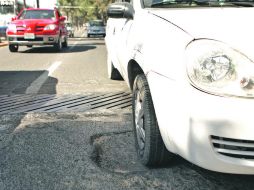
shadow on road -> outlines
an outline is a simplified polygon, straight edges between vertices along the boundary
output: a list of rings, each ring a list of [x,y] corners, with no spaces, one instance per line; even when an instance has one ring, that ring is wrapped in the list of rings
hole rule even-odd
[[[135,146],[133,139],[133,132],[125,130],[121,133],[117,133],[97,134],[91,138],[91,142],[94,148],[92,156],[92,160],[103,170],[114,174],[114,176],[122,175],[126,176],[126,180],[136,177],[136,184],[131,184],[136,187],[145,188],[141,185],[143,181],[147,185],[145,189],[165,189],[195,190],[199,189],[214,190],[250,190],[254,189],[254,176],[226,174],[210,171],[199,167],[177,156],[167,165],[163,167],[149,168],[143,166],[138,159],[134,148]],[[128,183],[132,183],[131,179]]]
[[[70,38],[67,40],[72,41],[81,41],[79,40],[86,41],[96,40],[99,41],[104,40],[104,37],[96,36],[88,38],[86,37],[77,36],[77,37]]]
[[[0,95],[4,95],[25,94],[27,89],[32,85],[37,85],[39,84],[32,84],[43,74],[45,75],[48,74],[48,71],[43,70],[41,71],[0,71]],[[58,82],[59,81],[55,78],[48,76],[46,80],[42,82],[42,86],[40,86],[39,90],[37,93],[41,94],[43,93],[52,94],[56,94],[56,86]]]
[[[39,46],[24,50],[25,51],[19,51],[19,53],[36,53],[40,54],[45,53],[53,53],[57,54],[62,53],[75,53],[88,51],[94,49],[96,49],[96,44],[80,44],[76,45],[68,45],[68,48],[63,48],[62,51],[59,52],[54,49],[54,47],[50,46],[39,47]]]

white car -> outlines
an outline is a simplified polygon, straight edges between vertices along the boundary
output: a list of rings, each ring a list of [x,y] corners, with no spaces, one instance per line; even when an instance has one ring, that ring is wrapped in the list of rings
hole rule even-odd
[[[108,53],[108,66],[109,78],[114,79],[122,77],[126,81],[133,93],[133,121],[137,152],[142,163],[147,166],[159,165],[169,161],[176,154],[201,167],[211,170],[225,173],[254,174],[254,52],[254,31],[253,22],[254,14],[253,1],[236,0],[232,2],[224,0],[215,1],[205,0],[190,1],[186,0],[134,0],[130,2],[119,2],[109,5],[107,12],[108,16],[105,41]]]
[[[68,36],[70,37],[74,37],[74,30],[73,25],[70,21],[66,21],[65,24],[66,24],[66,28],[68,32]]]
[[[105,37],[105,26],[102,20],[93,20],[89,21],[89,23],[87,29],[87,36],[88,38],[92,36],[101,36]]]

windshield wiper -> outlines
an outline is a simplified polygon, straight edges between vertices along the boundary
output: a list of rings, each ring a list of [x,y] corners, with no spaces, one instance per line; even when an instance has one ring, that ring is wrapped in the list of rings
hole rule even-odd
[[[227,0],[223,1],[211,0],[196,0],[192,1],[194,2],[198,5],[211,5],[209,6],[219,5],[223,7],[224,6],[229,6],[229,5],[248,7],[253,7],[254,5],[254,1],[238,1],[232,0],[234,1]]]
[[[169,5],[175,6],[183,4],[188,5],[186,4],[192,5],[197,4],[195,5],[202,6],[212,6],[210,7],[217,6],[221,6],[219,7],[228,6],[237,6],[250,7],[254,7],[254,0],[252,1],[240,1],[232,0],[234,1],[226,0],[222,1],[214,0],[170,0],[168,1],[164,1],[156,2],[151,5],[151,7],[158,7],[171,6]]]
[[[249,7],[254,7],[254,2],[244,1],[227,1],[229,2],[225,2],[228,3],[233,4],[238,6]]]

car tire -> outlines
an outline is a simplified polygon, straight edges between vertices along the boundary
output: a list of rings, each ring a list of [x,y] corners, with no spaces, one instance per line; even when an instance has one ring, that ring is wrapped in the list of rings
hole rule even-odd
[[[87,34],[87,38],[90,38],[90,34]]]
[[[10,44],[9,47],[10,52],[17,52],[19,47],[18,45]]]
[[[62,47],[65,48],[69,47],[68,46],[68,40],[66,36],[65,39],[63,43],[62,42]]]
[[[115,68],[112,62],[108,56],[107,64],[108,66],[108,78],[112,80],[122,80],[122,77],[118,70]]]
[[[54,44],[54,47],[56,51],[60,52],[62,50],[62,46],[61,37],[60,35],[59,38],[57,42],[57,43]]]
[[[167,150],[162,139],[157,120],[149,88],[148,83],[144,74],[141,74],[136,77],[134,82],[132,102],[133,120],[135,143],[138,156],[143,165],[148,166],[159,166],[164,165],[169,163],[173,156],[173,154]]]

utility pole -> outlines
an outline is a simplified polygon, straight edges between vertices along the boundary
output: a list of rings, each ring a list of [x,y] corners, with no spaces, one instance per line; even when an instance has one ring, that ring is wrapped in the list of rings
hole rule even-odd
[[[26,0],[23,0],[24,6],[26,8],[27,8],[26,5]]]
[[[40,8],[40,0],[36,0],[37,4],[37,8]]]

